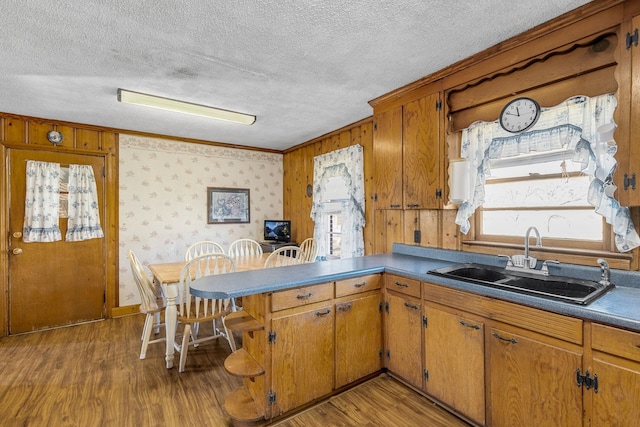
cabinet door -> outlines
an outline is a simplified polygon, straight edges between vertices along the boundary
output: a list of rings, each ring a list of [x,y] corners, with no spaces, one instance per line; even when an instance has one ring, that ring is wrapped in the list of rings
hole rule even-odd
[[[426,305],[424,310],[427,323],[425,330],[425,391],[432,396],[479,424],[484,425],[485,421],[485,403],[484,358],[484,323]]]
[[[615,358],[605,355],[601,356],[594,356],[593,363],[593,373],[598,377],[598,390],[596,394],[593,389],[584,392],[592,394],[592,427],[623,427],[640,425],[640,389],[640,363]]]
[[[582,388],[576,385],[576,370],[582,367],[582,354],[516,334],[493,328],[490,337],[490,422],[492,426],[550,426],[577,427],[582,426]]]
[[[374,162],[375,198],[375,209],[402,209],[402,202],[402,164],[402,107],[400,106],[374,115],[373,152]]]
[[[328,394],[332,392],[334,381],[334,312],[332,304],[303,312],[287,315],[272,319],[272,333],[275,333],[275,342],[271,343],[272,357],[272,391],[275,395],[272,416],[276,416],[305,404],[315,399]]]
[[[422,388],[423,383],[422,356],[422,318],[420,300],[388,294],[386,308],[386,366],[392,372],[418,388]]]
[[[437,108],[440,94],[436,93],[408,103],[404,106],[403,115],[403,169],[404,205],[405,209],[433,209],[441,207],[441,195],[440,164],[445,161],[440,157],[439,131],[439,115],[441,111]]]
[[[614,177],[615,182],[618,187],[616,195],[622,206],[640,206],[640,167],[640,145],[637,140],[640,136],[640,122],[636,119],[640,113],[640,46],[632,45],[626,50],[621,50],[625,56],[630,54],[630,58],[623,58],[623,63],[629,68],[630,92],[630,103],[628,135],[626,140],[620,141],[616,157],[618,164]],[[632,18],[629,35],[640,29],[640,16]],[[632,180],[635,175],[635,186],[627,185],[625,189],[625,177]],[[624,92],[620,101],[624,102],[626,94]],[[619,129],[617,134],[624,133],[624,129]],[[624,38],[618,42],[625,45]],[[620,90],[624,90],[624,83]]]
[[[336,388],[340,387],[380,370],[382,366],[382,328],[381,295],[380,292],[336,304]]]

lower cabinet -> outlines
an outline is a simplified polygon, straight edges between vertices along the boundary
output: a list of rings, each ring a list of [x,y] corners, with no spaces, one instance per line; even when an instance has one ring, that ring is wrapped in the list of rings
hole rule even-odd
[[[590,424],[584,423],[593,427],[617,427],[640,426],[640,333],[628,331],[604,325],[592,324],[592,343],[593,353],[590,373],[591,383],[589,390],[585,390],[585,399],[591,399],[591,408]]]
[[[274,317],[271,322],[271,330],[275,335],[271,342],[272,362],[272,415],[276,416],[296,408],[330,393],[333,389],[334,381],[334,310],[332,305],[325,305],[303,312]]]
[[[559,344],[544,343],[545,337],[532,337],[524,335],[524,331],[517,333],[499,328],[491,328],[490,335],[490,417],[492,426],[549,426],[578,427],[582,425],[582,389],[576,384],[576,370],[582,366],[582,353],[564,348]]]
[[[243,332],[243,347],[230,355],[224,363],[228,373],[243,377],[243,386],[231,393],[225,400],[225,408],[236,426],[260,425],[265,421],[300,408],[318,399],[329,395],[335,390],[382,370],[382,318],[381,273],[356,278],[243,297],[243,311],[229,315],[228,329]]]
[[[388,293],[385,308],[385,366],[392,373],[417,388],[422,388],[424,371],[422,365],[422,317],[421,300],[403,295]]]
[[[456,412],[481,425],[485,424],[484,322],[466,313],[425,302],[424,314],[425,320],[424,334],[425,392],[447,405]]]
[[[357,295],[353,297],[336,303],[335,308],[335,332],[336,336],[335,343],[335,388],[339,388],[382,369],[382,297],[379,291],[373,293],[369,293],[364,296]]]

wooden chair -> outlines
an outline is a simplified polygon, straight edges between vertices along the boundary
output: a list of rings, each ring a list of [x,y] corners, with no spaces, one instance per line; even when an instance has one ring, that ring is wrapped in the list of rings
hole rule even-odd
[[[268,268],[292,265],[305,263],[306,256],[299,246],[284,246],[271,253],[265,261],[264,268]]]
[[[231,243],[228,252],[229,256],[233,257],[254,256],[262,255],[263,251],[261,245],[256,241],[252,239],[239,239]]]
[[[317,256],[318,248],[316,240],[313,238],[307,238],[301,243],[300,247],[305,256],[305,262],[315,262]]]
[[[223,247],[219,244],[213,241],[204,240],[206,241],[200,241],[193,244],[186,250],[185,255],[185,261],[189,261],[196,257],[206,254],[215,253],[225,253]]]
[[[158,334],[163,323],[161,323],[161,312],[166,308],[164,299],[162,295],[162,289],[151,280],[146,271],[133,251],[129,249],[128,256],[132,271],[141,299],[140,312],[146,315],[141,339],[142,345],[140,355],[140,359],[145,359],[148,345],[153,343],[166,342],[164,337],[151,340],[151,331],[155,328],[155,334]]]
[[[210,299],[193,296],[190,292],[190,285],[192,281],[210,275],[236,272],[235,263],[232,258],[225,254],[219,253],[204,254],[193,259],[186,264],[181,271],[178,304],[178,322],[184,325],[181,340],[174,343],[175,348],[180,354],[179,373],[184,371],[189,346],[197,346],[204,342],[223,337],[228,341],[232,352],[236,350],[235,342],[224,323],[224,317],[231,312],[231,301],[227,299]],[[212,321],[213,333],[208,336],[198,336],[199,323]]]

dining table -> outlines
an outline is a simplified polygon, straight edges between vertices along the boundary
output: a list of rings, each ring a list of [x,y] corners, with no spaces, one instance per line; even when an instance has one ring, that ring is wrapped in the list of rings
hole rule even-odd
[[[169,369],[173,367],[175,350],[174,343],[176,334],[177,322],[177,307],[176,300],[179,294],[179,287],[180,275],[183,268],[187,263],[186,261],[151,264],[148,267],[152,274],[154,282],[162,287],[166,300],[165,318],[166,342],[166,368]],[[264,253],[257,255],[238,257],[233,257],[236,268],[236,272],[255,270],[264,268],[264,264],[270,253]]]

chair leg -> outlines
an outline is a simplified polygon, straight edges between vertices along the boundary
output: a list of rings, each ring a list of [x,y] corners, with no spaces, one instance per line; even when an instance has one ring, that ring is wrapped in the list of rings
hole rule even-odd
[[[140,356],[140,359],[146,359],[146,353],[147,349],[150,339],[151,332],[153,328],[154,318],[154,314],[147,313],[145,319],[143,331],[142,344]]]
[[[232,334],[228,329],[226,325],[224,317],[221,319],[224,330],[224,334],[223,334],[227,340],[230,346],[231,351],[234,352],[236,351],[236,347],[235,340]]]
[[[179,372],[184,372],[189,343],[189,339],[191,331],[191,325],[187,323],[184,327],[184,330],[182,339],[182,343],[180,353]]]
[[[159,334],[160,333],[161,319],[161,314],[159,311],[155,313],[154,318],[155,334]]]

